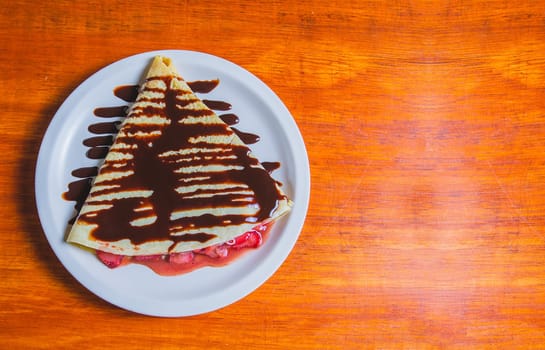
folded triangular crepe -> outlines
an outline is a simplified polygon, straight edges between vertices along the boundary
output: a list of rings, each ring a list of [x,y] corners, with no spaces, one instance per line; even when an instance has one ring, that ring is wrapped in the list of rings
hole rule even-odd
[[[170,59],[163,57],[155,57],[140,90],[136,101],[132,106],[94,182],[91,190],[66,240],[104,252],[131,256],[175,253],[196,250],[231,240],[256,226],[276,219],[290,210],[291,202],[234,131],[200,100],[177,73]]]

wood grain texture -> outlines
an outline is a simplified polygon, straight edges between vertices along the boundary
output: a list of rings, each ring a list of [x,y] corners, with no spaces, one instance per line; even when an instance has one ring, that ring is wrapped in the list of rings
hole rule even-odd
[[[0,182],[0,244],[4,262],[0,267],[0,347],[8,349],[47,348],[141,348],[384,349],[538,349],[545,344],[545,6],[540,2],[470,1],[302,1],[193,2],[139,1],[38,2],[13,0],[0,5],[0,57],[3,69],[0,87],[2,102]],[[75,87],[96,70],[123,57],[145,51],[168,48],[204,51],[229,59],[258,75],[280,96],[294,116],[306,141],[312,172],[311,202],[305,227],[292,254],[274,276],[250,296],[226,308],[204,315],[175,319],[150,318],[121,310],[95,297],[72,278],[50,250],[37,217],[33,191],[35,160],[43,134],[56,109]]]

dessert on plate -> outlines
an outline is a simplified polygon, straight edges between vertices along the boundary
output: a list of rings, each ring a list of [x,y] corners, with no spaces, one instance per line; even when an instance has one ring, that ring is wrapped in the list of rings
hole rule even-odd
[[[140,87],[136,101],[132,105],[94,180],[92,187],[67,237],[67,241],[95,250],[99,259],[112,268],[133,262],[147,265],[158,273],[168,275],[182,273],[205,265],[222,265],[243,248],[258,247],[272,223],[290,210],[292,203],[276,182],[235,132],[199,99],[179,74],[169,58],[157,56],[153,61]]]

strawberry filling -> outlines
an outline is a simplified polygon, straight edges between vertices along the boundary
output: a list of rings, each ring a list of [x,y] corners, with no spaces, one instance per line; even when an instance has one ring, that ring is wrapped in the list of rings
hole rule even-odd
[[[265,234],[269,231],[271,224],[256,226],[251,230],[224,243],[192,251],[166,254],[151,255],[129,256],[120,255],[97,250],[96,253],[98,259],[108,267],[112,269],[121,266],[131,263],[141,264],[147,266],[160,275],[176,275],[191,271],[200,267],[207,266],[221,266],[226,264],[238,256],[243,251],[257,248],[262,245]]]

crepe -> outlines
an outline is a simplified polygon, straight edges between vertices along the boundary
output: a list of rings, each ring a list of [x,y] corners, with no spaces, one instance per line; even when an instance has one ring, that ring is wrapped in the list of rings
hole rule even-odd
[[[77,218],[67,237],[67,241],[104,252],[132,256],[176,253],[195,250],[226,242],[250,230],[257,225],[275,220],[289,211],[292,204],[284,192],[232,129],[199,99],[179,75],[169,58],[156,56],[141,86],[135,103],[131,106],[115,140],[109,151]]]

